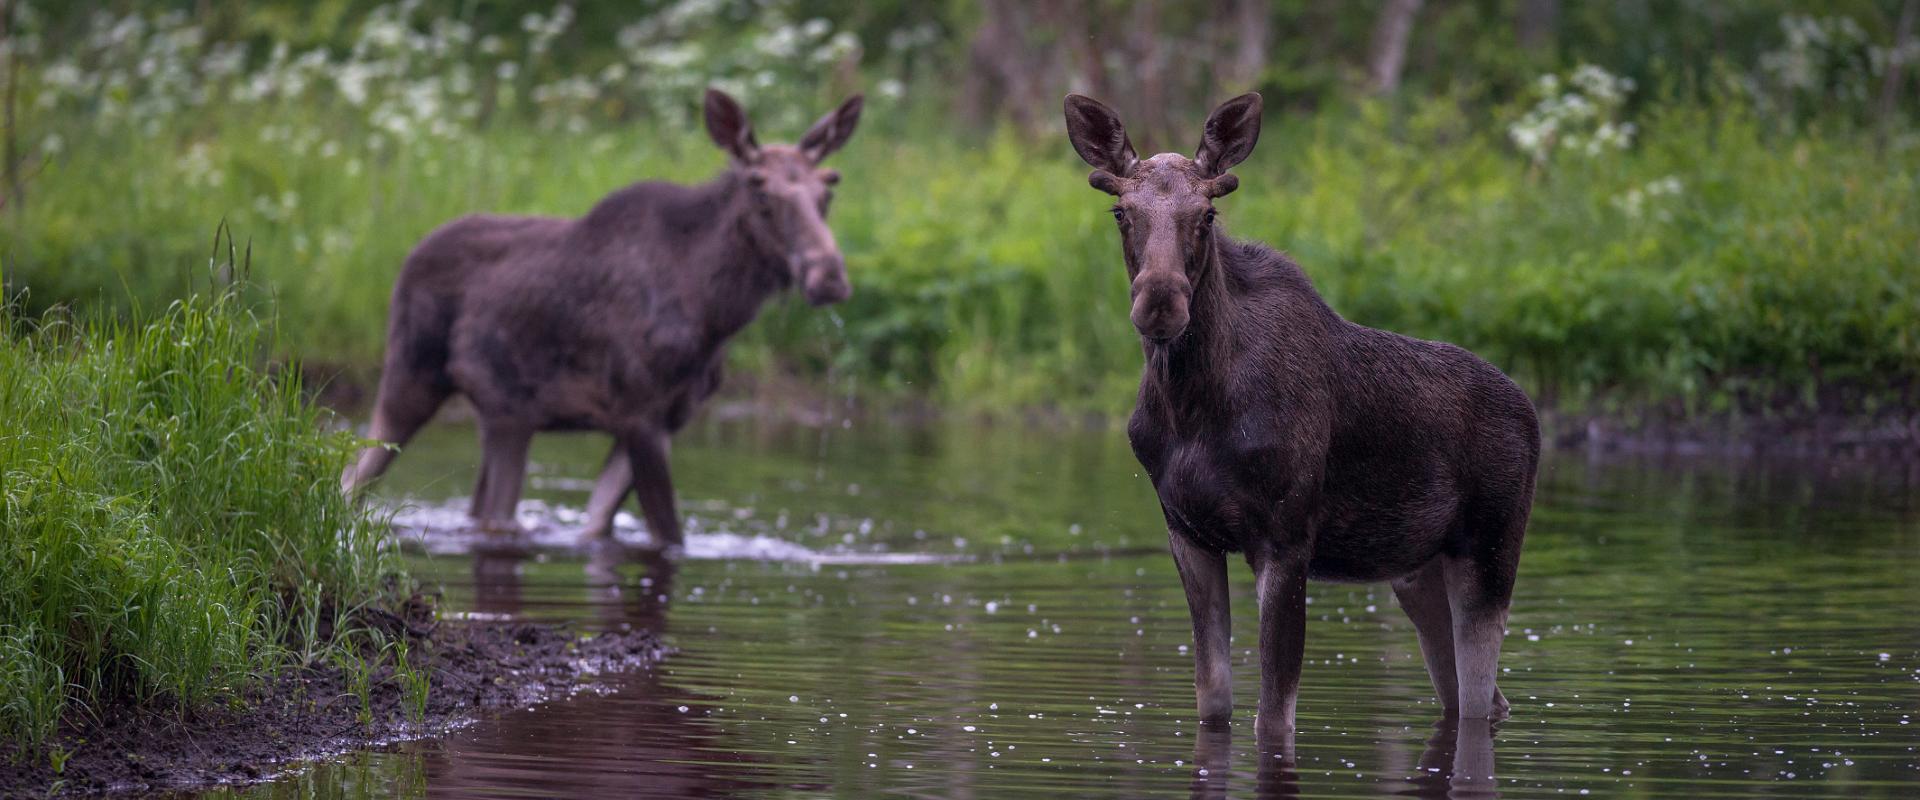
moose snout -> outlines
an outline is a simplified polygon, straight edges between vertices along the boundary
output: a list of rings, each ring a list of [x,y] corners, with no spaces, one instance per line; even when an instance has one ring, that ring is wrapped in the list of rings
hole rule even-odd
[[[817,307],[835,304],[845,300],[851,295],[851,287],[847,277],[844,259],[838,252],[810,254],[802,257],[801,273],[803,277],[802,292],[809,305]]]
[[[1156,340],[1166,340],[1177,336],[1184,331],[1189,321],[1189,302],[1192,288],[1185,276],[1175,273],[1143,273],[1133,283],[1133,303],[1130,317],[1135,328],[1142,336]]]

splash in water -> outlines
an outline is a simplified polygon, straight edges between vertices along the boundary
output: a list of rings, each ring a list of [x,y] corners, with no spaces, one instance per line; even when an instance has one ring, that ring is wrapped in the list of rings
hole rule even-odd
[[[514,515],[520,530],[503,532],[476,527],[468,515],[465,497],[441,501],[404,500],[387,506],[393,532],[403,544],[416,546],[434,555],[471,554],[478,546],[496,548],[506,543],[533,551],[574,551],[582,548],[580,535],[587,518],[583,509],[537,500],[521,501]],[[944,563],[969,560],[961,555],[889,552],[880,544],[861,548],[848,541],[818,550],[757,530],[768,526],[744,511],[720,517],[688,516],[684,557],[693,559],[783,562],[819,565],[902,564]],[[644,549],[656,546],[642,521],[624,510],[615,517],[615,541],[630,547]]]

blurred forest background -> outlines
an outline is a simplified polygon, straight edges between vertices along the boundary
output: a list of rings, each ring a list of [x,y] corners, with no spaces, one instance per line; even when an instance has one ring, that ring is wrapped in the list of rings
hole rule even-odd
[[[279,315],[278,354],[363,386],[377,375],[388,293],[406,250],[436,225],[473,210],[580,215],[603,193],[640,178],[705,179],[724,163],[697,126],[701,88],[716,85],[745,100],[764,141],[790,139],[849,92],[869,95],[863,127],[835,164],[846,174],[831,219],[849,258],[855,299],[828,312],[783,303],[743,336],[732,366],[747,382],[776,375],[867,398],[918,397],[956,409],[1120,412],[1130,408],[1140,360],[1112,223],[1061,133],[1060,96],[1084,91],[1120,108],[1142,153],[1193,149],[1207,108],[1250,88],[1267,96],[1266,132],[1222,213],[1233,236],[1262,239],[1295,255],[1338,311],[1361,323],[1464,344],[1508,370],[1545,403],[1567,412],[1644,419],[1751,419],[1824,415],[1912,422],[1920,396],[1920,50],[1916,0],[1419,0],[1250,2],[692,0],[607,3],[291,0],[84,3],[11,0],[4,9],[5,209],[0,214],[0,265],[7,291],[30,315],[56,307],[152,310],[208,281],[209,243],[222,220],[252,252],[253,280]]]

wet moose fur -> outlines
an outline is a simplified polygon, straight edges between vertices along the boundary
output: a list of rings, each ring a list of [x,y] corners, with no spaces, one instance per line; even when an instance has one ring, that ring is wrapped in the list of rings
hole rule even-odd
[[[729,96],[709,90],[704,104],[708,134],[731,156],[729,167],[710,183],[691,187],[659,182],[641,182],[610,194],[579,219],[481,214],[461,218],[431,233],[409,254],[393,293],[387,351],[370,436],[391,445],[404,445],[454,391],[467,395],[478,414],[484,457],[472,503],[472,516],[485,527],[512,527],[531,438],[539,430],[601,430],[612,434],[616,444],[589,504],[588,534],[604,536],[629,488],[636,491],[655,544],[677,546],[682,538],[668,470],[668,438],[718,386],[726,341],[750,322],[769,296],[796,285],[815,306],[838,302],[850,293],[842,257],[825,220],[830,190],[838,175],[816,165],[848,141],[863,106],[857,95],[819,121],[796,146],[758,145],[742,108]],[[343,490],[351,493],[381,474],[396,454],[389,446],[366,449],[343,476]]]
[[[1262,677],[1256,728],[1263,735],[1293,733],[1306,618],[1306,580],[1389,581],[1415,628],[1432,682],[1444,706],[1464,719],[1500,718],[1508,707],[1495,685],[1499,651],[1533,492],[1540,440],[1534,410],[1527,396],[1498,369],[1458,347],[1364,327],[1345,320],[1324,303],[1298,265],[1265,245],[1226,238],[1211,202],[1239,185],[1227,170],[1251,154],[1260,129],[1261,98],[1250,93],[1223,104],[1208,118],[1194,159],[1168,153],[1139,161],[1115,112],[1089,98],[1071,94],[1065,102],[1069,136],[1078,153],[1096,169],[1089,182],[1118,198],[1114,210],[1133,293],[1132,321],[1141,334],[1146,363],[1128,436],[1160,499],[1194,626],[1197,700],[1202,720],[1221,722],[1232,714],[1225,553],[1243,553],[1256,575]]]

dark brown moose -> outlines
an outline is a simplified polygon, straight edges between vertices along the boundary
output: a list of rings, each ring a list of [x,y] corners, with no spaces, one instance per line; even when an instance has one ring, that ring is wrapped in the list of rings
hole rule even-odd
[[[1202,721],[1223,722],[1232,715],[1226,553],[1243,553],[1256,576],[1262,672],[1256,731],[1291,741],[1304,640],[1306,580],[1389,581],[1415,628],[1432,682],[1445,708],[1463,719],[1498,719],[1509,707],[1495,685],[1497,662],[1534,487],[1540,438],[1528,397],[1498,369],[1458,347],[1369,328],[1345,320],[1324,303],[1298,265],[1264,244],[1227,239],[1212,202],[1238,187],[1230,169],[1252,153],[1261,125],[1261,97],[1248,93],[1221,105],[1208,117],[1194,158],[1168,153],[1139,161],[1116,113],[1093,99],[1069,94],[1064,111],[1073,148],[1095,169],[1089,183],[1112,195],[1133,300],[1130,320],[1141,335],[1146,364],[1128,436],[1159,497],[1194,625],[1197,701]]]
[[[743,108],[724,92],[708,90],[704,110],[707,133],[731,157],[728,167],[712,181],[693,187],[646,181],[612,192],[580,219],[490,215],[463,216],[431,233],[408,255],[392,295],[387,353],[369,436],[391,446],[367,448],[342,477],[343,491],[353,493],[383,472],[403,445],[453,392],[465,393],[477,412],[484,456],[470,512],[482,527],[513,527],[531,438],[539,430],[596,430],[610,433],[616,441],[589,504],[587,535],[607,536],[616,510],[630,488],[636,492],[655,544],[672,547],[683,541],[668,469],[669,438],[718,385],[727,340],[751,322],[770,295],[795,285],[816,306],[842,301],[851,293],[842,256],[825,219],[837,173],[817,165],[847,142],[858,121],[863,100],[857,95],[817,122],[796,145],[758,145]]]

